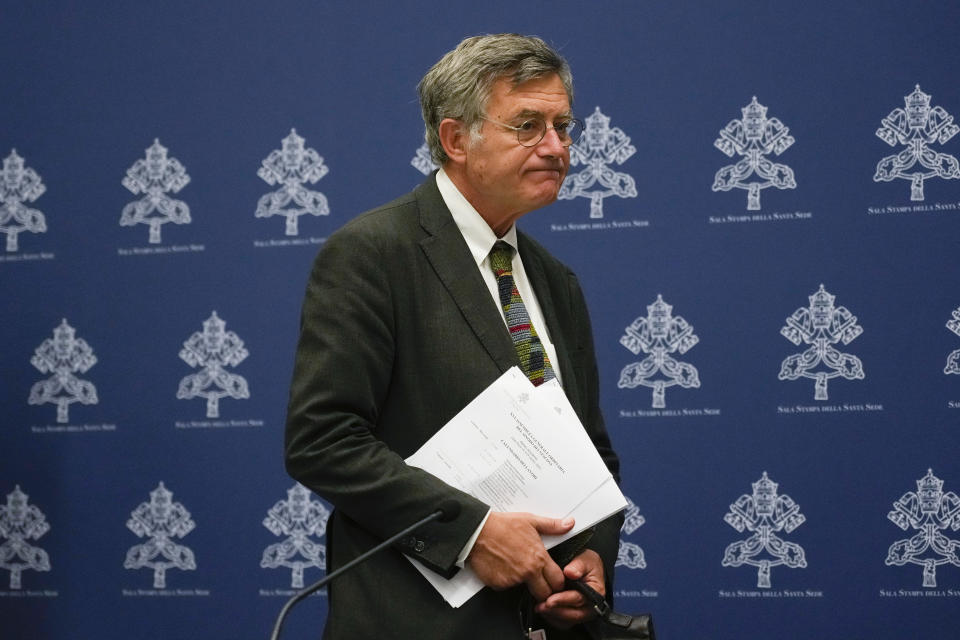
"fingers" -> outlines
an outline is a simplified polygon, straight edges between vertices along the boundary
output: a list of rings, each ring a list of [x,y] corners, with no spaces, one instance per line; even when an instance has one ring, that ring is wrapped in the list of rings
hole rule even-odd
[[[557,589],[562,588],[563,582],[563,576],[562,572],[558,566],[554,564],[553,567],[560,576],[560,587],[557,586],[556,575],[552,575],[551,566],[544,567],[543,570],[530,576],[524,581],[530,593],[537,602],[542,602],[549,598]]]
[[[545,609],[574,608],[579,608],[587,605],[586,599],[576,590],[571,589],[554,593],[541,603],[541,607]]]
[[[587,574],[588,570],[586,563],[582,561],[581,557],[577,556],[568,564],[563,568],[563,572],[566,578],[573,580],[581,579]]]
[[[575,557],[572,561],[565,566],[563,570],[565,577],[571,580],[582,580],[592,588],[597,591],[602,595],[605,595],[605,585],[603,564],[599,554],[592,550],[586,549]]]
[[[503,589],[523,583],[538,602],[563,589],[566,577],[562,569],[550,558],[540,538],[541,533],[563,533],[573,526],[573,522],[541,517],[526,513],[503,513],[493,512],[487,519],[468,557],[470,566],[483,583],[495,589]]]
[[[554,592],[561,591],[564,587],[566,579],[562,569],[547,555],[549,561],[543,568],[542,574],[549,589],[542,597],[535,598],[539,601],[544,600]],[[537,594],[532,594],[536,597]]]
[[[552,626],[562,629],[566,629],[576,624],[585,622],[595,617],[595,611],[580,593],[574,590],[568,590],[553,594],[548,598],[535,606],[536,613],[548,621]]]
[[[564,629],[576,624],[595,618],[596,613],[592,606],[581,593],[575,590],[570,589],[556,592],[537,605],[535,611],[549,621],[551,625]],[[572,580],[581,580],[603,596],[605,594],[604,573],[602,559],[595,551],[587,549],[582,552],[562,569],[566,578]]]
[[[594,618],[596,614],[591,607],[584,605],[578,607],[556,606],[550,606],[549,602],[544,602],[537,605],[535,608],[536,613],[548,621],[550,625],[562,629],[567,629],[574,625],[588,621]]]

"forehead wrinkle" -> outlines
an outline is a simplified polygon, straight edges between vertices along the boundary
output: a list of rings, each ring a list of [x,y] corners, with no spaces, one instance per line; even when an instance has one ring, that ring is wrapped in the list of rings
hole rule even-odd
[[[500,78],[494,83],[486,109],[489,115],[512,119],[535,116],[546,120],[550,117],[558,117],[571,114],[571,107],[569,97],[564,89],[558,76],[546,76],[531,79],[521,83],[514,84],[507,78]]]

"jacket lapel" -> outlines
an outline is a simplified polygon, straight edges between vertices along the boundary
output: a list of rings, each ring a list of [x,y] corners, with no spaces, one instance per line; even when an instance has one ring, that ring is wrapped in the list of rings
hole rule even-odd
[[[421,223],[428,236],[420,242],[423,251],[442,284],[449,293],[476,337],[502,372],[519,363],[515,350],[501,318],[495,307],[463,237],[441,197],[435,182],[435,177],[431,177],[416,190]]]
[[[572,402],[578,397],[576,376],[571,364],[570,347],[565,339],[565,332],[557,314],[557,304],[569,304],[567,288],[553,290],[547,277],[541,254],[521,232],[518,236],[519,251],[526,272],[538,301],[546,323],[548,332],[557,354],[558,363],[552,363],[555,368],[559,366],[560,375],[565,392]],[[562,285],[567,286],[566,280]]]

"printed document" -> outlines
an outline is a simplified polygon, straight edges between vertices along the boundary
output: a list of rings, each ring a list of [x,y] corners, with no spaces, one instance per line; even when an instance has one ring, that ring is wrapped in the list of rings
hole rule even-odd
[[[587,434],[559,384],[554,380],[535,387],[517,367],[513,367],[480,394],[408,459],[406,463],[420,468],[484,502],[497,512],[521,511],[554,518],[574,517],[576,521],[574,528],[564,536],[543,536],[544,545],[550,548],[626,507],[626,501]],[[452,607],[459,607],[485,586],[467,565],[449,581],[410,559]]]

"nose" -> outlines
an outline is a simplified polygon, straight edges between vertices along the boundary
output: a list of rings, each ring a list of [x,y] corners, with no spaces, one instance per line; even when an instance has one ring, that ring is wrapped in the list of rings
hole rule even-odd
[[[553,157],[561,157],[567,153],[568,149],[561,142],[559,135],[553,127],[547,129],[543,138],[537,145],[537,151],[542,155]]]

